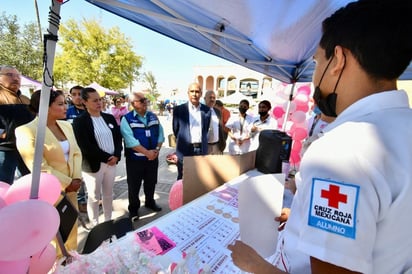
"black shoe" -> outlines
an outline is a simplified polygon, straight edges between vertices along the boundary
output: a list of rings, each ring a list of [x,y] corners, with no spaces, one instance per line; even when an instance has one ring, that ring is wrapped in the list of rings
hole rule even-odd
[[[162,210],[162,208],[158,206],[154,201],[153,203],[149,204],[145,204],[145,207],[150,209],[156,212],[158,212]]]

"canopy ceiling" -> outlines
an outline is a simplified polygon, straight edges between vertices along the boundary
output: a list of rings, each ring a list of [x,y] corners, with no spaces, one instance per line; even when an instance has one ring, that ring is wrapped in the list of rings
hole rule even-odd
[[[339,8],[352,0],[335,0],[331,1],[319,0],[173,0],[85,0],[95,5],[145,27],[188,45],[259,72],[287,83],[311,81],[314,66],[312,58],[321,35],[321,21]],[[400,79],[412,79],[412,69],[411,64],[407,70]]]

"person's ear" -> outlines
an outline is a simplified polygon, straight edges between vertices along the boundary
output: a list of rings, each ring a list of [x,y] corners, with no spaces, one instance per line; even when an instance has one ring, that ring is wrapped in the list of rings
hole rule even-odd
[[[334,55],[335,58],[334,59],[332,64],[331,65],[331,70],[330,68],[331,73],[335,75],[339,75],[344,68],[345,66],[346,60],[346,56],[343,47],[338,45],[339,46],[335,46]]]

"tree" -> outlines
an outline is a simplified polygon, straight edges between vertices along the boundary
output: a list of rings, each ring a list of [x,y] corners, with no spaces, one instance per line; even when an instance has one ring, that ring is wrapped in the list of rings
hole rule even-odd
[[[106,31],[97,20],[82,20],[80,25],[73,19],[69,19],[66,23],[61,25],[59,32],[59,42],[60,50],[56,54],[54,69],[55,79],[62,83],[73,83],[85,85],[95,82],[110,89],[117,90],[128,87],[139,75],[139,70],[142,64],[142,58],[136,55],[132,50],[133,46],[130,38],[126,38],[117,26]]]
[[[17,16],[11,16],[3,13],[0,18],[0,49],[1,47],[0,56],[0,64],[5,64],[15,66],[21,73],[34,79],[41,80],[42,76],[43,64],[42,52],[43,53],[41,40],[36,27],[36,23],[25,24],[22,29],[17,21],[18,21]]]
[[[160,95],[158,91],[157,84],[155,77],[151,71],[147,72],[146,71],[143,75],[143,81],[148,84],[149,88],[148,87],[149,93],[147,96],[151,102],[155,104],[159,95]]]

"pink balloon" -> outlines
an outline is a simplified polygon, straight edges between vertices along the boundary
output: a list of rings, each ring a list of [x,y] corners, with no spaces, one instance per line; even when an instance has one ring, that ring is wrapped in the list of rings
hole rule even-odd
[[[3,197],[4,198],[7,192],[10,187],[10,185],[4,182],[0,181],[0,197]]]
[[[300,162],[301,158],[299,151],[293,150],[292,148],[290,156],[290,160],[289,160],[291,164],[296,164]]]
[[[298,151],[300,154],[300,152],[302,148],[302,141],[299,141],[295,140],[294,142],[293,140],[292,149],[293,150]]]
[[[53,266],[56,260],[56,251],[55,247],[51,244],[49,243],[46,247],[42,248],[39,252],[33,255],[30,260],[29,273],[30,274],[41,274],[48,273],[49,271]]]
[[[61,191],[61,185],[57,177],[51,174],[45,173],[41,173],[40,176],[39,186],[38,199],[45,201],[52,205],[56,202],[60,195]],[[32,174],[27,174],[14,182],[10,187],[6,194],[5,200],[7,204],[11,204],[19,201],[26,200],[30,199],[30,195],[32,182]]]
[[[56,236],[60,221],[59,215],[56,208],[44,201],[32,199],[31,200],[21,201],[12,204],[5,207],[0,210],[0,220],[2,220],[0,227],[0,261],[6,261],[21,260],[34,254],[49,243]]]
[[[292,133],[292,139],[295,140],[300,141],[304,140],[307,136],[308,134],[306,129],[297,127],[295,128],[294,129]]]
[[[27,258],[19,260],[13,261],[0,261],[0,273],[5,273],[22,274],[26,274],[29,267],[30,259],[28,256]]]
[[[276,106],[273,110],[273,116],[277,118],[281,118],[285,112],[286,111],[284,111],[282,106]]]
[[[183,181],[181,180],[177,180],[172,186],[169,195],[169,208],[172,210],[174,210],[182,206],[183,204]]]
[[[300,104],[302,105],[297,105],[296,107],[296,111],[301,111],[306,113],[306,111],[307,113],[309,109],[309,105],[307,104]]]
[[[299,87],[297,92],[300,93],[308,95],[310,95],[311,91],[311,89],[310,85],[305,85],[300,87]]]
[[[291,116],[291,120],[296,123],[304,123],[306,119],[306,115],[305,112],[301,111],[295,111]]]
[[[295,112],[296,108],[296,104],[292,101],[291,103],[290,101],[289,112],[290,113],[291,113]],[[283,110],[286,112],[288,104],[289,104],[289,100],[287,103],[286,101],[283,105]]]
[[[294,97],[293,102],[294,102],[298,105],[305,105],[305,104],[307,105],[309,101],[309,99],[308,95],[304,94],[298,94]]]
[[[7,205],[3,198],[0,197],[0,209],[6,206]]]

